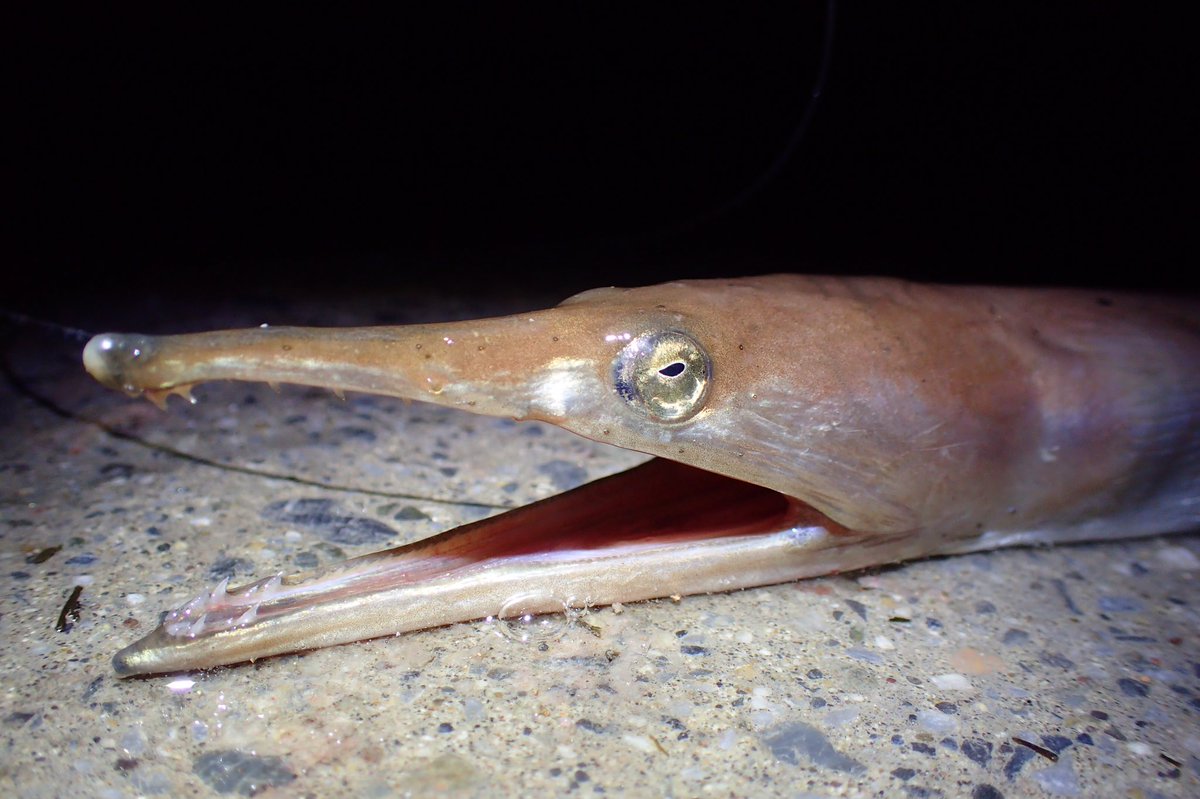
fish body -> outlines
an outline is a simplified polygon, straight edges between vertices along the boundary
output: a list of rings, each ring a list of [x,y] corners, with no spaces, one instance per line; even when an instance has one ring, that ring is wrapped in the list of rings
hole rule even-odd
[[[175,611],[155,633],[117,656],[118,672],[168,671],[247,659],[489,615],[523,586],[542,586],[531,611],[759,585],[912,558],[1024,543],[1049,543],[1169,532],[1200,527],[1200,307],[1186,300],[1083,290],[937,286],[887,279],[776,275],[587,291],[545,311],[442,325],[335,329],[273,328],[155,337],[107,334],[85,348],[84,366],[105,385],[158,399],[211,379],[263,380],[396,395],[498,416],[547,421],[592,439],[660,457],[648,464],[551,499],[404,547],[340,564],[321,574],[269,580],[229,592],[224,586]]]

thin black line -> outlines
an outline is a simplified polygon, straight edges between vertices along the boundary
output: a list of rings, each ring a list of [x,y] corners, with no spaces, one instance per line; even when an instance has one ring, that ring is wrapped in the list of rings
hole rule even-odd
[[[30,327],[45,331],[51,332],[62,337],[66,340],[85,344],[94,334],[88,331],[29,316],[25,314],[5,309],[0,309],[0,319],[5,320],[13,326]]]
[[[738,209],[758,194],[780,174],[806,136],[826,87],[832,63],[836,23],[837,0],[827,0],[822,35],[822,51],[817,71],[801,116],[783,146],[768,166],[732,197],[722,203],[676,223],[666,225],[652,232],[624,237],[624,241],[653,242],[660,243],[690,232]]]

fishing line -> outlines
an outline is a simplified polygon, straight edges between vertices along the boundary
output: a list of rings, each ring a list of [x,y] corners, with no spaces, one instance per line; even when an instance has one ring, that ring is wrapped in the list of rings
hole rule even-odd
[[[775,157],[762,172],[728,200],[690,218],[642,235],[635,234],[621,239],[625,244],[661,243],[685,234],[725,216],[745,205],[780,175],[806,136],[826,87],[832,64],[834,40],[836,25],[836,0],[827,0],[822,33],[821,55],[815,77],[802,113],[788,138]]]

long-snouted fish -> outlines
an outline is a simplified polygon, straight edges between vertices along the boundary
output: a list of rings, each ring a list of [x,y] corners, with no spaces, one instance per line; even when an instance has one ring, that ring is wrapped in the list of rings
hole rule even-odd
[[[775,276],[589,290],[545,311],[466,322],[344,329],[266,328],[157,337],[117,334],[98,335],[83,350],[84,365],[102,384],[160,402],[203,381],[227,379],[291,383],[399,396],[496,416],[546,421],[597,441],[659,456],[645,464],[540,502],[402,547],[349,560],[316,572],[206,591],[171,613],[153,633],[116,654],[113,667],[123,676],[207,667],[484,617],[517,594],[528,594],[527,612],[561,611],[562,598],[597,605],[769,584],[918,557],[1008,546],[1148,535],[1200,527],[1200,305],[1179,299],[1076,290],[932,286],[887,279]]]

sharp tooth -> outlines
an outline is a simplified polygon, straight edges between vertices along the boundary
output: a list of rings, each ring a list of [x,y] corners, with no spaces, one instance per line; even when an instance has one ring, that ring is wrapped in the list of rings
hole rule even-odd
[[[206,607],[210,595],[206,592],[196,596],[172,612],[172,617],[180,619],[186,618],[202,607]]]
[[[228,584],[230,579],[227,575],[210,593],[210,600],[215,602],[222,597],[228,595]]]
[[[281,588],[283,572],[280,572],[270,578],[263,586],[263,602],[272,597]]]
[[[255,621],[257,617],[257,612],[259,605],[255,604],[248,609],[234,622],[233,627],[239,627],[249,625]]]
[[[193,638],[197,637],[204,632],[206,621],[206,614],[199,617],[188,629],[187,635]]]

